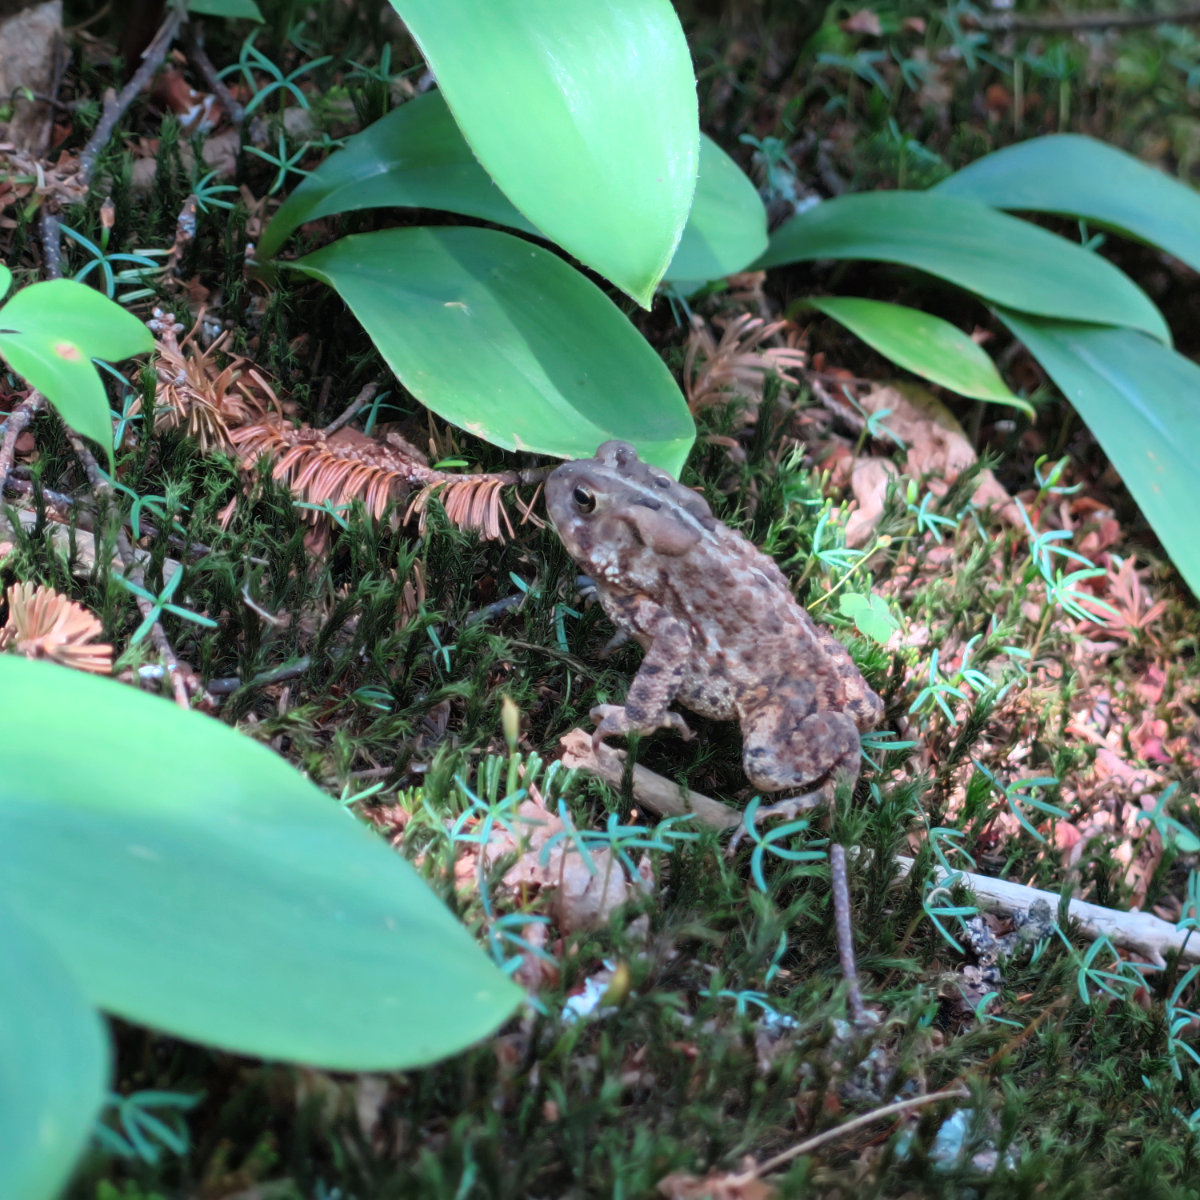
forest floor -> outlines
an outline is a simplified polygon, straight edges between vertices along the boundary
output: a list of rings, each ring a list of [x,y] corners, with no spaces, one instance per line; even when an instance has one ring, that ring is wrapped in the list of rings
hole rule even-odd
[[[204,173],[164,87],[136,103],[100,168],[112,185],[69,210],[68,274],[105,255],[176,249],[133,312],[168,303],[188,334],[159,339],[158,359],[186,373],[191,399],[145,372],[128,393],[160,414],[151,431],[133,421],[119,457],[118,522],[155,515],[138,540],[155,583],[168,559],[187,558],[186,586],[174,602],[220,620],[215,629],[164,616],[193,703],[274,748],[391,840],[483,940],[514,957],[531,1005],[493,1037],[438,1067],[389,1075],[339,1076],[243,1059],[118,1025],[117,1090],[145,1103],[108,1114],[115,1136],[91,1151],[69,1195],[90,1200],[570,1196],[1181,1196],[1200,1190],[1196,950],[1177,955],[1063,926],[978,909],[960,871],[1175,923],[1199,920],[1200,612],[1087,429],[981,308],[976,329],[1038,416],[934,394],[818,315],[783,316],[827,268],[738,277],[705,296],[631,316],[681,380],[700,433],[682,479],[781,565],[801,603],[845,641],[886,707],[855,794],[779,839],[750,836],[736,849],[703,823],[659,819],[626,778],[610,784],[559,760],[595,703],[620,702],[641,658],[634,646],[600,657],[613,630],[548,524],[537,484],[502,493],[511,533],[483,538],[435,500],[409,521],[403,495],[377,520],[362,505],[331,516],[227,443],[269,391],[296,417],[322,429],[365,394],[358,421],[477,472],[512,470],[514,458],[433,418],[402,392],[334,293],[307,280],[247,281],[244,252],[295,177],[237,149],[219,124],[202,149],[211,170],[194,237],[177,242],[177,216]],[[766,26],[685,16],[700,81],[702,126],[754,173],[776,217],[814,192],[925,185],[1000,145],[1056,130],[1092,133],[1188,179],[1195,173],[1200,124],[1188,70],[1200,46],[1191,26],[1014,34],[982,27],[959,4],[845,12],[816,51],[788,14]],[[96,613],[128,679],[155,656],[129,640],[142,618],[104,553],[65,560],[40,523],[84,508],[89,482],[55,418],[43,413],[19,439],[6,503],[40,516],[0,531],[0,580],[49,584]],[[299,82],[308,100],[261,122],[272,150],[278,120],[306,166],[420,78],[402,40],[382,78],[359,74],[395,34],[348,7],[322,26],[289,25],[283,4],[254,44],[284,71],[333,55]],[[662,733],[634,744],[638,764],[740,812],[750,800],[736,727],[697,720],[693,742]],[[76,154],[98,117],[114,44],[89,28],[76,35],[51,160]],[[827,844],[849,844],[855,937],[871,1028],[850,1026],[831,916]],[[1193,274],[1137,247],[1118,251],[1194,353]],[[42,270],[34,186],[0,180],[0,258],[17,273]],[[838,267],[842,285],[914,302],[910,277],[860,264]],[[129,1139],[122,1118],[155,1112],[181,1142]],[[238,60],[235,34],[212,32],[209,53],[219,68]],[[921,293],[930,310],[962,313],[963,299]],[[171,70],[202,92],[205,84],[181,54]],[[341,226],[331,220],[305,227],[309,246]],[[193,1097],[185,1112],[153,1094]]]

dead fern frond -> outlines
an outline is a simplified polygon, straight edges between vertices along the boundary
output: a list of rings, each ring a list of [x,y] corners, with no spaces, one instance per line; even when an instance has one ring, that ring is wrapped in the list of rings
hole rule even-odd
[[[160,337],[157,343],[155,430],[185,428],[205,452],[214,449],[232,451],[231,431],[274,411],[281,411],[280,401],[267,379],[248,359],[222,350],[230,336],[227,330],[202,351],[196,342],[200,319],[181,343],[176,340],[175,329],[169,321],[159,323]]]
[[[510,539],[514,533],[509,517],[501,502],[501,492],[506,482],[499,476],[476,475],[445,479],[426,485],[413,498],[405,515],[406,521],[416,514],[419,518],[419,529],[424,529],[428,502],[435,496],[440,500],[450,521],[460,528],[479,530],[486,539],[494,540],[502,538],[501,521]]]
[[[685,355],[683,378],[689,406],[693,413],[710,404],[727,401],[731,396],[747,400],[756,406],[761,399],[765,379],[773,374],[793,385],[800,382],[793,373],[808,364],[805,351],[789,347],[766,347],[762,344],[790,326],[788,321],[765,322],[762,318],[742,314],[727,325],[718,342],[708,325],[698,318],[694,322]]]
[[[272,477],[285,483],[303,501],[318,508],[343,506],[360,499],[373,519],[380,519],[392,499],[401,499],[418,489],[405,514],[405,521],[416,514],[423,529],[428,501],[436,494],[454,525],[479,531],[489,540],[502,537],[502,525],[511,537],[513,529],[501,501],[501,489],[524,481],[519,473],[457,475],[432,468],[419,450],[394,433],[381,440],[345,427],[331,434],[304,424],[296,428],[275,417],[230,432],[230,440],[240,454],[242,469],[250,471],[261,456],[273,461]],[[322,519],[322,513],[310,510],[306,518],[315,523]]]
[[[340,506],[359,498],[374,519],[380,519],[392,497],[406,495],[413,486],[420,486],[441,474],[430,469],[418,451],[404,443],[405,450],[346,427],[328,436],[322,431],[306,425],[295,427],[273,419],[231,432],[231,440],[242,456],[243,469],[250,470],[262,455],[274,460],[271,477],[285,482],[290,489],[310,504]]]
[[[66,666],[94,673],[109,674],[112,670],[112,646],[107,644],[88,644],[103,631],[99,620],[87,610],[51,588],[27,582],[19,582],[10,586],[6,593],[9,609],[7,622],[0,630],[0,651],[11,648],[28,658],[50,660]]]

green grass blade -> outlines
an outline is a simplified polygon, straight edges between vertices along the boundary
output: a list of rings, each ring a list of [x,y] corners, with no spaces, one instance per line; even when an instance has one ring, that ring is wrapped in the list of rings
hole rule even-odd
[[[856,297],[829,296],[806,299],[804,304],[830,316],[898,365],[964,396],[1010,405],[1032,415],[1032,407],[1008,388],[991,360],[978,344],[956,327],[938,317],[905,306]]]
[[[678,247],[664,277],[668,281],[710,280],[724,277],[745,269],[767,248],[766,211],[753,184],[733,160],[709,137],[702,135],[695,199]]]
[[[407,102],[347,141],[344,148],[333,153],[298,185],[272,219],[259,244],[259,257],[271,258],[298,225],[333,214],[379,207],[412,207],[444,210],[501,224],[526,233],[539,233],[503,194],[476,160],[439,92],[431,92]]]
[[[75,343],[87,357],[113,362],[152,350],[154,343],[150,331],[138,318],[97,290],[73,280],[60,279],[37,283],[21,289],[0,310],[0,331],[7,333],[11,331],[45,339],[64,337]]]
[[[352,138],[305,178],[274,215],[258,246],[262,260],[275,255],[298,225],[337,213],[382,207],[407,207],[439,209],[500,224],[526,234],[542,236],[498,188],[473,155],[439,92],[432,92],[405,103]],[[702,135],[695,199],[666,280],[708,280],[734,273],[750,264],[766,248],[766,213],[753,185],[736,164],[714,141]]]
[[[30,335],[0,334],[0,354],[17,374],[46,396],[67,424],[78,433],[98,443],[106,452],[110,473],[113,469],[112,425],[108,401],[99,374],[81,346],[64,336],[48,339],[39,333]],[[4,313],[0,310],[0,325],[4,320]]]

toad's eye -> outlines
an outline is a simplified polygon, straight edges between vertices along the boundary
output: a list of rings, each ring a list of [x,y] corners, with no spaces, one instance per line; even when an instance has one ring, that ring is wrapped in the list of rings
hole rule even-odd
[[[573,500],[578,510],[582,513],[586,514],[590,513],[594,510],[596,502],[594,494],[582,486],[575,486],[573,493]]]

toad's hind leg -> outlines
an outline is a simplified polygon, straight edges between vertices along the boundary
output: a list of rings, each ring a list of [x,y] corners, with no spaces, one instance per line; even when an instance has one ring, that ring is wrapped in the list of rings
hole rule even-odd
[[[770,707],[770,711],[761,710],[743,716],[744,768],[753,785],[766,791],[781,791],[818,783],[815,789],[758,810],[755,822],[769,816],[795,817],[799,811],[832,799],[834,779],[843,778],[852,784],[858,777],[861,749],[858,725],[841,711],[811,712],[798,720],[789,720],[789,708]],[[847,987],[847,1001],[853,1023],[863,1028],[867,1020],[855,961],[845,849],[834,843],[830,848],[832,895],[839,957]]]
[[[802,718],[794,719],[788,707],[776,708],[768,705],[744,715],[742,722],[744,771],[753,785],[766,791],[778,792],[832,781],[834,776],[844,775],[852,782],[857,779],[861,752],[859,732],[854,720],[844,713],[836,711],[811,712]]]

